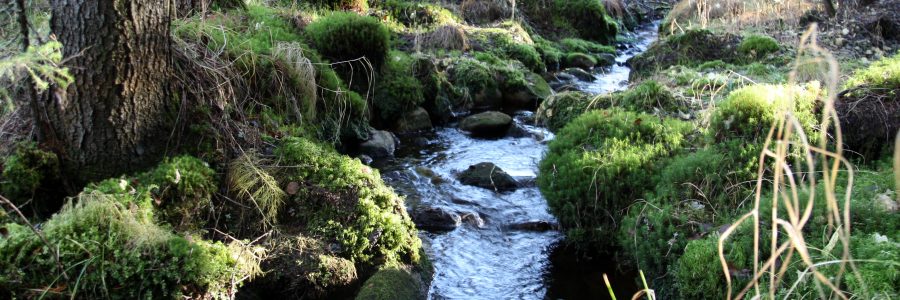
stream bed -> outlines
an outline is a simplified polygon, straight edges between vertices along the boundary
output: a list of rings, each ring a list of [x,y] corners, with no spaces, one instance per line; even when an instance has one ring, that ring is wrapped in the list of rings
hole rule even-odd
[[[609,297],[601,276],[607,272],[619,296],[628,298],[638,287],[634,284],[635,274],[619,274],[613,258],[594,258],[589,261],[577,260],[564,245],[562,233],[549,225],[557,223],[534,181],[538,172],[538,164],[554,134],[535,125],[532,112],[520,112],[513,115],[520,134],[499,139],[476,139],[459,130],[452,124],[418,136],[402,137],[401,147],[392,160],[376,163],[387,183],[408,199],[407,206],[414,210],[423,207],[442,209],[462,216],[461,226],[440,233],[420,231],[426,252],[434,264],[435,272],[428,299],[603,299]],[[580,81],[573,84],[577,89],[594,94],[605,93],[626,88],[630,69],[623,63],[629,58],[645,50],[656,37],[656,25],[651,24],[630,35],[625,49],[620,49],[616,65],[593,72],[597,79],[591,82]],[[522,187],[512,192],[503,193],[458,183],[456,173],[480,162],[492,162],[522,183]]]

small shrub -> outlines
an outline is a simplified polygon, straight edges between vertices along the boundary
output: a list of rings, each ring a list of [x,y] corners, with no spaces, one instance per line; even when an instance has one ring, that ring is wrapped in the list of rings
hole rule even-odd
[[[817,84],[810,84],[806,86],[786,85],[754,85],[742,88],[731,93],[715,110],[712,114],[710,126],[710,132],[719,140],[726,138],[740,138],[752,141],[761,141],[766,135],[770,127],[777,119],[782,118],[784,112],[790,112],[800,123],[809,137],[814,138],[816,134],[811,134],[817,119],[814,113],[815,103],[822,91]]]
[[[617,221],[623,217],[625,209],[646,190],[655,186],[651,174],[660,168],[661,161],[678,151],[685,142],[684,137],[691,129],[691,124],[672,119],[661,119],[655,116],[615,110],[599,110],[585,113],[564,127],[550,144],[548,153],[539,165],[540,173],[537,183],[547,200],[551,210],[557,217],[571,240],[583,246],[608,246],[611,241],[607,237],[615,232]]]
[[[407,215],[402,199],[382,181],[378,171],[364,165],[358,160],[341,155],[332,149],[304,139],[285,138],[275,152],[283,165],[290,166],[280,177],[284,186],[292,183],[301,185],[298,191],[288,199],[287,205],[291,205],[292,212],[279,217],[279,221],[300,222],[302,227],[312,236],[328,241],[334,241],[340,248],[337,254],[358,264],[371,265],[378,263],[411,262],[418,261],[418,249],[421,243],[416,234],[415,226]]]
[[[764,57],[769,54],[777,52],[780,48],[778,42],[774,39],[768,36],[758,35],[751,35],[744,38],[738,46],[738,51],[743,54],[752,57]]]
[[[388,55],[390,44],[390,35],[388,29],[375,18],[362,16],[353,13],[338,12],[323,17],[307,26],[305,30],[312,43],[320,53],[333,61],[345,61],[365,57],[377,68],[383,64]]]
[[[412,275],[407,271],[401,269],[391,268],[380,270],[365,282],[361,290],[355,299],[360,300],[410,300],[421,299],[424,295],[421,294],[418,284]]]
[[[377,82],[375,88],[375,98],[373,102],[378,123],[384,125],[390,125],[403,116],[403,114],[421,105],[425,100],[423,92],[423,87],[419,80],[414,76],[413,63],[413,59],[404,53],[400,52],[391,52],[389,60],[386,64],[381,77]]]
[[[259,273],[257,250],[245,248],[236,243],[230,245],[179,236],[154,223],[151,210],[136,205],[127,205],[123,195],[111,195],[94,191],[82,193],[42,226],[42,235],[54,246],[51,250],[30,230],[15,224],[4,225],[9,234],[0,239],[0,269],[4,270],[0,276],[0,287],[15,294],[35,296],[34,292],[51,288],[61,296],[96,298],[157,298],[206,297],[227,298],[233,293],[232,279],[251,278]],[[60,274],[55,254],[58,250],[58,260],[68,275],[67,279]]]

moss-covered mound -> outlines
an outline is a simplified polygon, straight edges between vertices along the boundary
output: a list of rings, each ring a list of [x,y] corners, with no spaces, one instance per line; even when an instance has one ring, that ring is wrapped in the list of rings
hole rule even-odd
[[[194,185],[207,180],[194,180],[195,176],[205,177],[204,171],[183,169],[175,174],[164,174],[178,176],[182,171],[185,177],[163,186],[149,183],[134,186],[124,179],[108,181],[86,189],[40,227],[40,235],[24,226],[16,224],[3,224],[4,234],[0,241],[0,267],[5,275],[0,275],[0,289],[21,297],[34,297],[40,295],[97,298],[133,298],[228,297],[234,293],[236,284],[259,274],[258,256],[261,250],[244,247],[240,240],[227,245],[202,239],[190,234],[180,235],[157,223],[155,209],[160,203],[177,202],[190,202],[185,197],[199,197],[200,189],[209,193],[208,187]],[[150,178],[165,172],[174,161],[146,175]]]
[[[877,61],[867,68],[858,71],[849,78],[845,86],[846,90],[840,93],[835,105],[841,124],[841,128],[845,144],[849,149],[869,158],[874,158],[891,146],[896,134],[900,128],[900,54]]]
[[[606,44],[612,43],[615,39],[618,29],[616,21],[608,15],[604,6],[601,1],[587,0],[555,0],[551,1],[525,1],[517,4],[525,14],[529,16],[535,28],[543,35],[551,37],[578,37]]]
[[[390,47],[390,34],[386,26],[374,18],[363,16],[353,13],[346,13],[337,12],[324,16],[309,25],[304,30],[315,48],[327,58],[336,62],[353,60],[364,57],[377,69],[381,67],[387,58]]]
[[[403,114],[412,110],[422,104],[425,100],[421,81],[415,77],[416,73],[414,69],[415,60],[407,54],[395,51],[391,53],[381,75],[376,81],[375,89],[374,110],[376,117],[373,121],[384,126],[390,126],[404,115]]]
[[[770,127],[777,120],[782,120],[786,113],[790,113],[801,125],[810,138],[814,138],[812,129],[818,123],[818,119],[814,112],[817,100],[821,97],[823,92],[817,83],[813,83],[806,86],[788,85],[753,85],[732,92],[713,112],[710,123],[710,132],[718,140],[738,138],[759,142],[767,136]]]
[[[632,68],[631,79],[643,78],[653,73],[675,65],[698,65],[706,61],[721,60],[730,62],[739,57],[737,49],[741,41],[740,36],[724,33],[716,33],[706,30],[699,30],[695,29],[656,41],[648,50],[628,60],[628,64]]]
[[[577,118],[563,128],[549,146],[549,151],[539,167],[541,174],[538,178],[538,185],[547,199],[552,212],[556,215],[571,241],[585,245],[605,247],[613,243],[608,237],[615,233],[617,221],[622,218],[625,209],[656,184],[650,175],[661,167],[661,162],[675,153],[686,143],[685,136],[691,132],[691,124],[676,120],[617,110],[602,110],[589,112]]]

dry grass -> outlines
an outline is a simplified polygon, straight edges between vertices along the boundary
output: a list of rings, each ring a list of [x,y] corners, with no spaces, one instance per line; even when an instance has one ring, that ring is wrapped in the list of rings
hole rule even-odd
[[[451,25],[444,25],[425,35],[422,40],[422,46],[427,49],[433,49],[456,50],[465,51],[469,49],[468,39],[465,31],[462,26],[449,24]]]
[[[707,28],[711,27],[731,31],[739,31],[744,28],[749,27],[759,28],[764,27],[796,27],[803,14],[812,9],[818,8],[820,1],[804,0],[785,0],[781,1],[759,0],[683,0],[675,4],[662,24],[663,28],[662,32],[669,34],[680,32],[689,27]]]
[[[460,4],[460,9],[465,20],[471,23],[480,24],[493,22],[506,17],[511,17],[512,10],[509,4],[506,0],[466,0]]]
[[[857,276],[850,252],[850,189],[853,183],[853,167],[842,155],[842,142],[840,127],[834,107],[834,102],[840,76],[836,61],[832,55],[817,44],[815,25],[802,37],[798,56],[817,61],[824,68],[819,70],[828,90],[827,97],[823,99],[823,118],[820,125],[820,145],[811,145],[809,135],[789,112],[783,112],[770,129],[760,161],[753,209],[728,228],[719,238],[718,251],[728,286],[729,298],[741,299],[749,295],[753,298],[766,297],[774,300],[776,291],[782,288],[782,280],[792,259],[798,259],[812,276],[820,298],[847,298],[846,294],[839,288],[842,276]],[[753,226],[754,242],[753,254],[754,260],[752,281],[735,294],[731,287],[732,279],[725,259],[724,250],[729,238],[738,227],[748,223]],[[832,243],[822,251],[829,251],[839,246],[842,254],[839,260],[817,261],[816,250],[807,245],[804,230],[811,218],[817,186],[820,182],[824,185],[824,196],[828,209],[827,219]],[[767,216],[760,215],[761,205],[770,202],[763,201],[764,190],[771,190],[772,215]],[[828,264],[838,264],[840,270],[836,276],[826,276],[816,268]],[[771,249],[760,249],[760,241],[763,237],[771,240]],[[848,174],[848,182],[837,182],[839,171]],[[848,186],[846,194],[840,195],[835,191],[838,186]],[[803,154],[800,160],[791,159],[791,154],[799,151]],[[809,197],[800,196],[802,191],[809,192]],[[787,214],[780,216],[779,208]],[[809,280],[802,276],[799,280]]]
[[[281,207],[287,195],[280,187],[277,180],[267,171],[267,162],[254,152],[248,152],[231,162],[228,167],[227,180],[228,186],[230,191],[234,192],[238,200],[252,203],[263,217],[263,227],[270,227],[277,223],[276,218]]]
[[[273,57],[280,63],[284,64],[283,68],[293,76],[298,84],[284,90],[296,91],[292,93],[288,93],[287,101],[287,105],[291,110],[298,123],[302,123],[305,115],[308,120],[315,120],[317,92],[315,67],[308,58],[305,57],[301,45],[297,43],[278,43],[273,49]]]

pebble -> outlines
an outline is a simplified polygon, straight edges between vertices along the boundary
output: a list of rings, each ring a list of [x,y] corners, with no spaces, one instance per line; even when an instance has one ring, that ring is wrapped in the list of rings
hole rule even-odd
[[[849,33],[849,29],[845,28],[843,28],[841,32],[842,35],[848,35]]]

